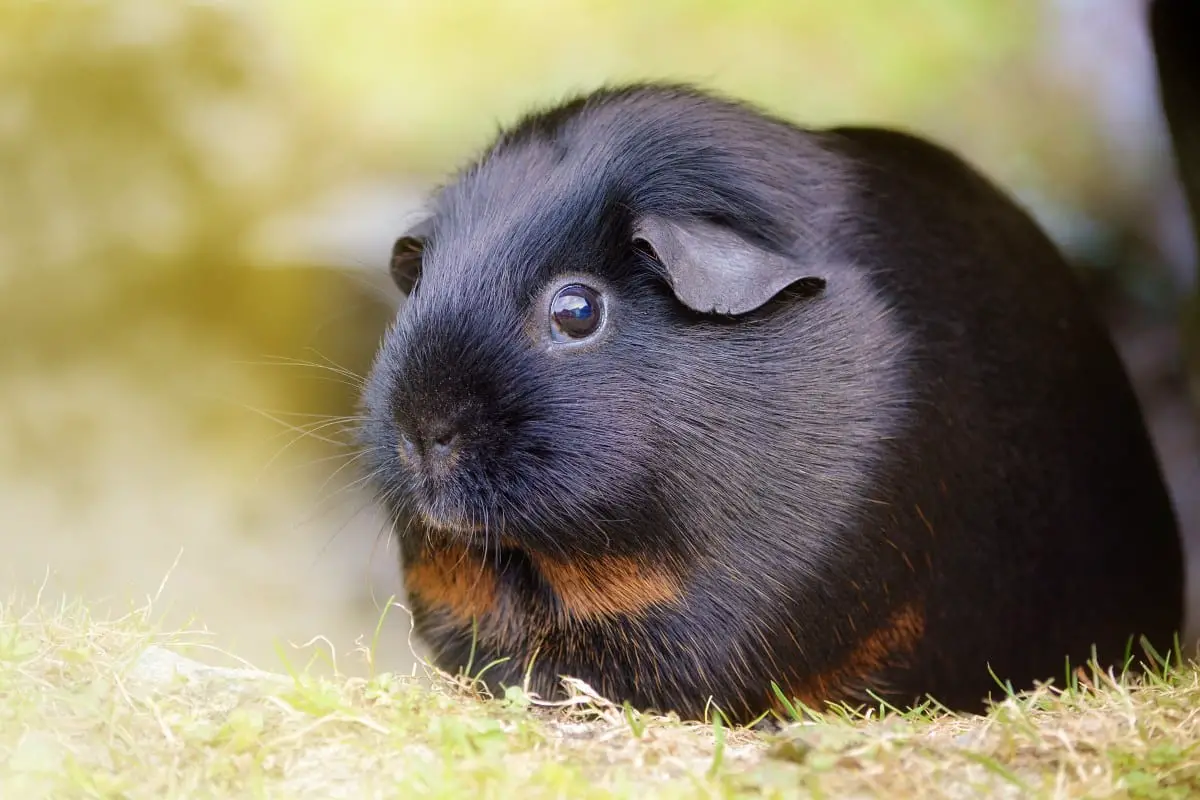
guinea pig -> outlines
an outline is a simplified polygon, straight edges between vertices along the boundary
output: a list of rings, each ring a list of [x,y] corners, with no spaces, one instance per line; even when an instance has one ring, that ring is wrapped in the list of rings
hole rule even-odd
[[[953,153],[910,133],[866,127],[804,129],[743,102],[684,85],[638,84],[600,89],[523,117],[430,197],[429,213],[395,242],[390,271],[407,298],[380,346],[364,391],[363,451],[378,498],[393,520],[414,629],[442,670],[492,665],[481,678],[490,687],[529,683],[544,699],[562,696],[561,676],[580,678],[611,700],[695,720],[714,706],[739,723],[778,708],[777,692],[815,708],[882,701],[906,707],[931,697],[952,710],[981,711],[1005,682],[1021,690],[1089,661],[1120,665],[1146,641],[1160,654],[1171,650],[1183,614],[1183,565],[1174,512],[1133,391],[1111,341],[1054,244],[1014,201]]]

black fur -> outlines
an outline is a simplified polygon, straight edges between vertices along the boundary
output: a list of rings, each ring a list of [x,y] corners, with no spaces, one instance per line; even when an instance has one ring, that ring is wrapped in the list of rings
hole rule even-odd
[[[951,707],[975,711],[996,687],[987,667],[1022,688],[1091,657],[1120,662],[1131,636],[1146,634],[1161,651],[1170,647],[1182,614],[1182,558],[1173,514],[1133,394],[1112,346],[1057,251],[1024,212],[954,155],[907,134],[871,129],[802,130],[740,104],[676,85],[603,90],[524,119],[432,198],[418,285],[383,342],[367,390],[364,444],[381,498],[395,518],[405,563],[444,541],[468,545],[499,583],[494,610],[479,617],[476,667],[507,655],[513,660],[488,671],[492,682],[518,683],[535,648],[534,688],[552,696],[560,673],[582,678],[613,699],[696,717],[709,699],[743,721],[768,707],[771,681],[800,687],[852,660],[872,668],[829,680],[825,700],[865,700],[867,688],[903,704],[930,694]],[[742,315],[718,315],[689,308],[673,293],[671,270],[632,237],[647,215],[713,226],[810,277]],[[682,576],[683,600],[614,619],[578,619],[567,614],[533,561],[539,553],[575,564],[622,554]],[[545,289],[579,275],[607,293],[610,317],[601,339],[585,347],[557,350],[545,343]],[[472,626],[413,596],[417,628],[447,670],[466,663]],[[403,432],[416,441],[448,426],[459,434],[457,455],[445,469],[418,470],[401,456]],[[903,608],[924,626],[915,649],[889,648],[881,661],[861,657]]]
[[[1172,141],[1174,156],[1180,179],[1191,213],[1193,234],[1200,253],[1200,4],[1193,0],[1152,0],[1148,9],[1148,25],[1154,49],[1160,101]]]

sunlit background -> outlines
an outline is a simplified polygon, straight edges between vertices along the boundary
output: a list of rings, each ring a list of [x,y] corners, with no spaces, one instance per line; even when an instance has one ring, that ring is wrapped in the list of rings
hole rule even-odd
[[[1114,328],[1142,394],[1185,524],[1196,530],[1200,466],[1179,346],[1178,317],[1194,291],[1194,251],[1162,126],[1141,5],[1127,0],[921,0],[842,3],[783,0],[540,3],[505,0],[304,3],[142,2],[68,3],[0,1],[0,597],[39,589],[84,595],[101,611],[118,611],[159,592],[165,624],[201,623],[213,631],[215,643],[262,665],[278,664],[276,650],[323,634],[340,655],[372,636],[385,599],[399,590],[394,551],[359,479],[342,420],[356,413],[357,385],[398,300],[385,277],[390,241],[419,206],[421,192],[526,109],[605,82],[647,77],[684,79],[735,94],[806,124],[856,122],[903,125],[953,146],[1022,198],[1070,253]],[[402,614],[388,619],[377,658],[391,669],[411,664]]]

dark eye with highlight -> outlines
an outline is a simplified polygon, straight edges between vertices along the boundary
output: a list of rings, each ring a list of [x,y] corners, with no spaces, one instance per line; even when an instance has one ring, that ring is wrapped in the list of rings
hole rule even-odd
[[[599,292],[583,284],[571,284],[560,289],[553,297],[550,303],[550,316],[552,339],[561,342],[586,339],[598,331],[603,320],[603,300]]]

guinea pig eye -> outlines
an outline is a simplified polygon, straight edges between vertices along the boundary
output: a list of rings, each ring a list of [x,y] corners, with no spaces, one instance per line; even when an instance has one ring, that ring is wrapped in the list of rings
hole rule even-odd
[[[592,288],[579,284],[571,284],[560,289],[553,297],[550,304],[550,311],[552,338],[556,341],[580,340],[591,336],[599,329],[603,315],[602,299],[600,294]]]

